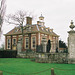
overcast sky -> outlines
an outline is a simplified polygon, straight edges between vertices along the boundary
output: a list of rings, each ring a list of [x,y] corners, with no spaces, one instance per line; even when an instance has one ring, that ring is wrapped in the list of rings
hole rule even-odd
[[[6,11],[6,15],[12,13],[16,12],[18,10],[24,10],[29,12],[33,12],[34,15],[37,15],[37,17],[33,22],[33,23],[37,23],[35,22],[39,19],[38,18],[41,14],[42,11],[42,14],[45,18],[44,23],[45,21],[45,26],[48,27],[53,28],[55,33],[56,33],[60,36],[61,40],[65,41],[67,44],[67,39],[68,35],[67,31],[71,30],[69,28],[70,22],[72,19],[75,23],[75,0],[6,0],[7,7]],[[7,33],[9,31],[13,28],[15,27],[12,25],[8,25],[4,23],[3,28],[3,34]],[[2,41],[4,41],[4,38],[2,37],[3,38]],[[0,43],[1,45],[1,41]]]

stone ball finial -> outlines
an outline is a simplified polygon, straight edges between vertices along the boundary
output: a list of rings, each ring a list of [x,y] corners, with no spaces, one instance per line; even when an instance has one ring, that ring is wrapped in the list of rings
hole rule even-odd
[[[71,25],[69,26],[73,31],[74,26],[75,27],[73,23],[74,23],[72,19],[71,21]]]

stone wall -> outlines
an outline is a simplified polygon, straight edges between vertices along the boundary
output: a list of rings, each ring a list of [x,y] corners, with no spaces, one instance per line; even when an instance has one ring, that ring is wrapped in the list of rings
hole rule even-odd
[[[17,54],[17,58],[35,58],[35,53],[29,52],[31,53],[25,53],[27,52],[23,53],[25,52],[19,52],[21,53]]]
[[[41,63],[68,63],[68,57],[67,59],[68,54],[66,53],[36,53],[36,55],[35,59],[36,57],[35,61]]]
[[[68,63],[71,64],[75,64],[75,58],[68,58]]]
[[[17,57],[22,58],[35,58],[35,62],[42,63],[68,63],[68,53],[21,53],[17,55]],[[70,60],[70,62],[71,62],[71,61]]]

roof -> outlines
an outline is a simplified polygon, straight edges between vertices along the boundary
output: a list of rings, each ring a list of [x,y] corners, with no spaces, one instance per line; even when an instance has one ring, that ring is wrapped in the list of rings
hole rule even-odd
[[[29,33],[34,33],[38,32],[50,35],[59,37],[54,31],[53,33],[53,29],[49,29],[49,27],[47,28],[44,26],[39,25],[35,24],[33,25],[27,25],[23,27],[24,31],[23,32],[24,34]],[[16,27],[10,31],[6,34],[4,35],[15,35],[22,34],[21,27]]]
[[[44,18],[41,13],[41,16],[38,18]]]

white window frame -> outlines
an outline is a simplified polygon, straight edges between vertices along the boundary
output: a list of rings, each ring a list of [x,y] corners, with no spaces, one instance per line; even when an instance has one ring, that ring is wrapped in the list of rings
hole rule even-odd
[[[41,29],[43,30],[45,28],[42,27]]]
[[[16,45],[16,41],[17,41],[16,38],[13,38],[13,45]],[[14,44],[14,39],[15,39],[16,41],[15,41],[15,44]]]
[[[36,36],[32,36],[34,37],[31,37],[31,45],[32,49],[36,49]],[[33,47],[33,38],[35,38],[35,47]]]
[[[25,37],[25,49],[29,49],[29,37]],[[28,39],[28,48],[26,48],[26,39]]]
[[[11,40],[12,39],[7,39],[7,49],[11,49]],[[8,40],[10,41],[9,48],[8,47]]]

